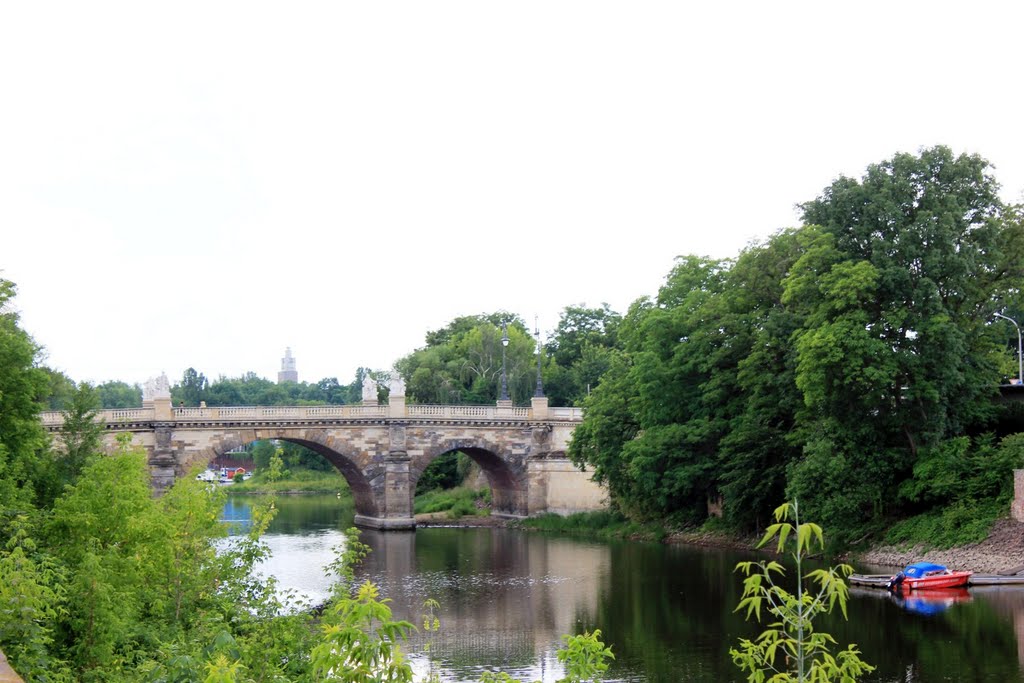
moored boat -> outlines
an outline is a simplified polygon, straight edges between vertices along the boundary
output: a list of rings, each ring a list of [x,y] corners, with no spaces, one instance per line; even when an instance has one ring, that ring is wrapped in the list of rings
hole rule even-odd
[[[196,479],[200,481],[209,482],[216,482],[218,479],[218,475],[215,471],[207,469],[197,474]]]
[[[890,580],[889,585],[890,590],[896,590],[903,589],[910,590],[959,588],[967,586],[973,572],[949,570],[946,566],[927,562],[917,562],[909,565]]]

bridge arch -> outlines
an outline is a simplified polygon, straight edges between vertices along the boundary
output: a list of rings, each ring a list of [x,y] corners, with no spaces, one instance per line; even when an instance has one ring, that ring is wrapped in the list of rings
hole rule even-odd
[[[333,439],[328,439],[323,432],[301,429],[294,430],[275,430],[272,435],[262,434],[258,431],[247,434],[230,434],[220,441],[211,444],[197,453],[190,459],[189,468],[198,463],[206,465],[227,452],[257,441],[268,440],[286,441],[300,445],[316,453],[327,460],[342,474],[353,494],[356,514],[374,518],[381,515],[371,481],[374,468],[356,454],[348,454],[339,449]]]
[[[528,515],[527,500],[527,470],[524,458],[516,458],[494,443],[482,438],[447,439],[424,450],[422,455],[413,459],[410,468],[410,491],[414,493],[419,480],[425,469],[438,457],[450,452],[459,451],[464,453],[480,466],[486,477],[492,493],[492,514],[507,517],[524,517]]]

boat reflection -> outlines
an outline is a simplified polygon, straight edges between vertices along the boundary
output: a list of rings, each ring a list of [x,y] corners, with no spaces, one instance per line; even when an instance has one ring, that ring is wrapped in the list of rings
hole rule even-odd
[[[927,616],[931,616],[945,611],[955,604],[971,602],[973,598],[967,588],[961,587],[959,588],[933,589],[920,589],[890,593],[894,602],[907,611]]]

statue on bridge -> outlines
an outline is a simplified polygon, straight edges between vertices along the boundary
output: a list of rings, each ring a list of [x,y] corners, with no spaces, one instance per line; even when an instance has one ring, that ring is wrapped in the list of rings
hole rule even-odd
[[[397,368],[393,368],[389,376],[388,389],[389,387],[389,396],[398,397],[405,396],[405,383],[400,374]]]
[[[166,374],[162,372],[160,376],[153,378],[149,378],[145,383],[143,389],[143,400],[149,402],[158,399],[171,399],[169,382]]]
[[[362,398],[363,402],[371,402],[375,403],[378,399],[378,384],[371,376],[368,371],[363,377],[362,386]]]

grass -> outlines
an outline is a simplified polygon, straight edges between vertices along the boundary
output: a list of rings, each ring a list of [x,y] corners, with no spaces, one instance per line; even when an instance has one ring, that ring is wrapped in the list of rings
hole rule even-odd
[[[997,519],[1006,513],[1006,501],[990,500],[968,504],[961,501],[951,506],[919,515],[900,521],[893,525],[884,538],[884,544],[903,546],[923,546],[927,548],[944,549],[961,546],[982,541],[987,537]]]
[[[297,470],[287,474],[286,478],[271,482],[266,480],[264,474],[259,472],[248,480],[234,483],[230,490],[234,493],[333,493],[343,492],[347,495],[349,491],[348,485],[341,473],[307,470]]]
[[[547,532],[576,535],[607,539],[616,538],[662,542],[670,532],[663,525],[651,522],[645,523],[631,521],[615,510],[601,511],[576,513],[568,516],[549,514],[522,520],[517,524],[522,528]]]
[[[486,516],[490,514],[490,489],[484,489],[478,490],[463,486],[447,489],[436,489],[416,496],[414,500],[414,514],[422,514],[448,512],[449,517],[456,519],[463,516]],[[477,501],[483,501],[486,507],[478,507]]]

